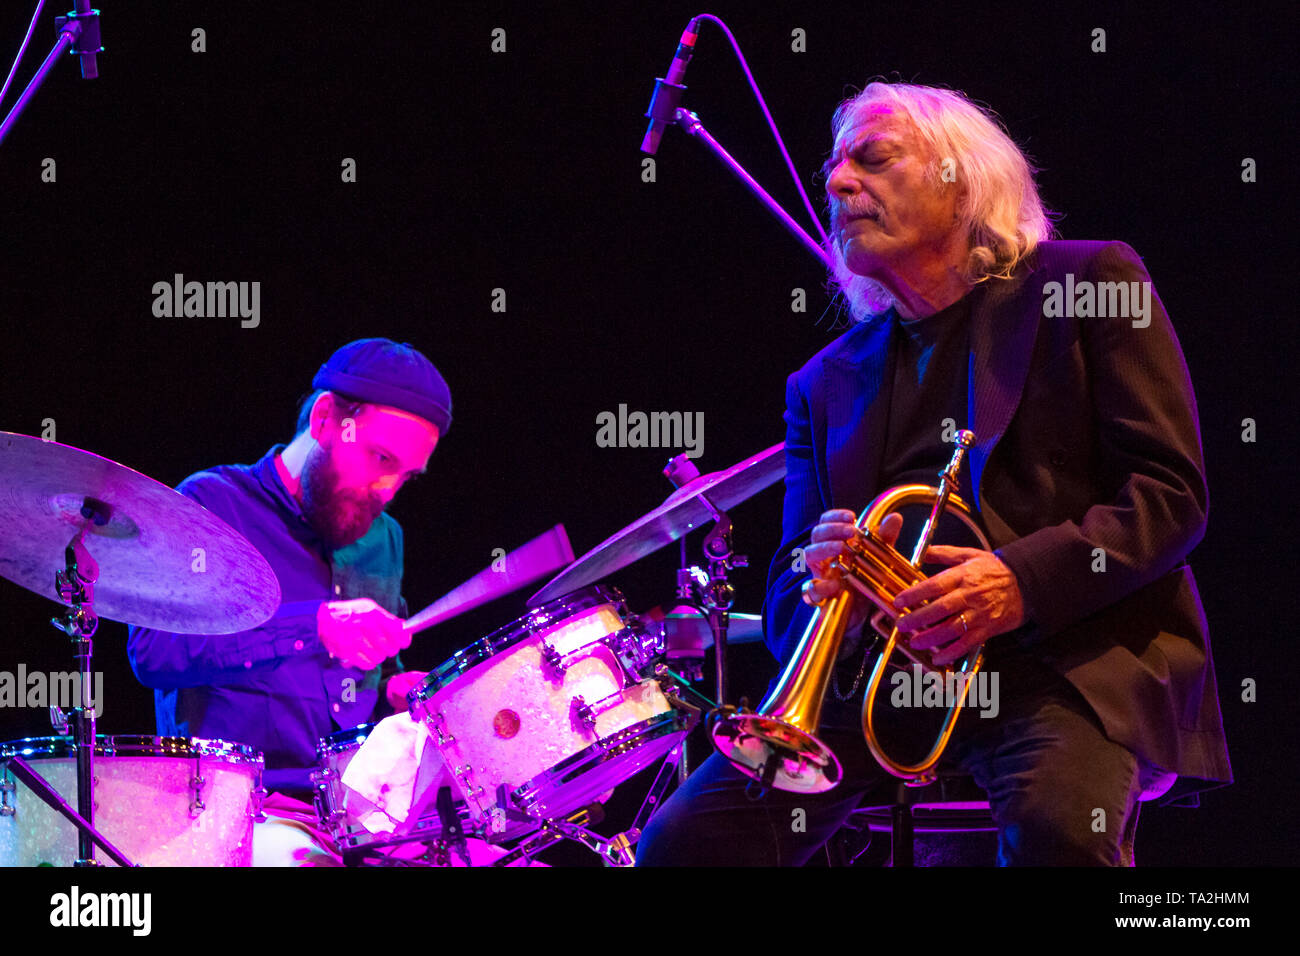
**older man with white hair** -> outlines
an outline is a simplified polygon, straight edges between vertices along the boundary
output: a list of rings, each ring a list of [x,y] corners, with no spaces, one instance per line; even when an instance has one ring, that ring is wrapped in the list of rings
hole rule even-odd
[[[993,550],[934,544],[926,563],[949,566],[899,596],[899,631],[944,664],[983,647],[986,671],[998,674],[999,699],[987,716],[968,713],[958,722],[944,765],[966,770],[989,795],[1002,865],[1130,865],[1139,799],[1180,797],[1231,781],[1207,630],[1187,556],[1204,535],[1208,504],[1195,402],[1181,348],[1139,256],[1121,242],[1055,241],[1027,159],[992,116],[952,90],[874,82],[835,113],[833,153],[826,166],[835,279],[856,323],[788,379],[786,475],[782,544],[769,570],[765,625],[768,644],[783,668],[789,661],[816,605],[844,588],[829,563],[856,533],[855,512],[888,487],[934,483],[950,458],[954,431],[969,428],[978,436],[957,489]],[[638,848],[639,864],[801,865],[839,829],[867,791],[888,779],[866,751],[859,720],[869,656],[865,610],[852,619],[818,732],[843,762],[843,782],[826,793],[752,792],[752,782],[715,753],[653,818]],[[891,516],[882,531],[895,540],[903,521]],[[1115,295],[1135,287],[1146,295]]]

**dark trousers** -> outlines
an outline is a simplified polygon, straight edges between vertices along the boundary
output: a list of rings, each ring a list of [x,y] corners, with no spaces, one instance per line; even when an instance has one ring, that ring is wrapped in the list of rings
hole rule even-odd
[[[1069,683],[1038,662],[1021,659],[986,664],[1000,671],[998,716],[986,718],[970,708],[962,714],[939,768],[965,770],[987,792],[998,835],[998,865],[1130,866],[1140,791],[1138,758],[1125,748],[1108,740],[1088,704]],[[867,795],[893,779],[871,757],[859,729],[826,727],[819,735],[840,759],[845,776],[836,788],[821,794],[798,794],[770,788],[758,801],[750,798],[758,786],[717,753],[704,762],[651,819],[636,848],[638,866],[800,866],[828,841]]]

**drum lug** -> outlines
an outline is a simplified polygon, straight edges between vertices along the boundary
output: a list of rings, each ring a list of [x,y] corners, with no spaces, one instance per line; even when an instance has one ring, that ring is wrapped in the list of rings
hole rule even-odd
[[[69,735],[70,720],[68,715],[57,706],[49,706],[51,724],[53,728],[58,735]]]
[[[476,808],[481,815],[490,812],[490,804],[479,797],[485,792],[483,786],[475,786],[472,767],[467,764],[455,768],[452,772],[454,777],[458,780],[463,788],[467,803]]]
[[[620,636],[621,632],[611,635],[606,635],[598,640],[562,655],[551,645],[544,641],[541,642],[539,650],[543,663],[552,669],[556,677],[561,679],[565,676],[570,665],[591,657],[596,650],[603,647],[613,655],[623,673],[619,675],[627,682],[628,663],[624,660],[623,640]]]
[[[204,812],[206,807],[203,801],[203,788],[206,782],[202,774],[200,758],[195,758],[195,771],[190,783],[194,794],[190,809],[191,818],[196,818]]]
[[[16,813],[16,808],[10,801],[10,794],[16,794],[16,782],[9,778],[6,766],[3,778],[0,778],[0,817],[9,816],[14,816]]]
[[[434,712],[431,716],[430,723],[436,736],[436,741],[438,746],[443,746],[455,742],[455,736],[449,733],[443,733],[446,725],[445,720],[441,712]]]
[[[544,640],[540,645],[540,653],[543,661],[546,665],[550,666],[558,677],[563,677],[567,670],[567,665],[563,658],[555,648]]]
[[[346,812],[340,808],[336,808],[333,804],[330,783],[339,776],[331,767],[311,772],[309,778],[315,788],[314,799],[318,814],[326,826],[333,827],[343,822],[346,817]]]
[[[471,766],[467,764],[456,768],[453,772],[454,776],[463,782],[467,793],[470,797],[483,792],[483,788],[479,786],[475,786],[473,782],[473,771]]]
[[[261,783],[259,778],[258,785],[251,791],[252,805],[252,818],[254,823],[265,823],[268,819],[264,811],[264,801],[269,793]]]
[[[571,710],[574,721],[586,727],[588,731],[595,733],[596,727],[596,716],[592,707],[588,705],[582,695],[573,697],[571,704]]]
[[[628,626],[606,637],[603,642],[615,655],[626,674],[636,681],[644,679],[649,675],[647,669],[657,655],[662,653],[663,643],[662,629],[656,633],[637,619],[632,619]]]
[[[596,724],[598,715],[623,703],[625,699],[623,690],[619,690],[590,704],[580,695],[573,697],[571,704],[571,718],[574,722],[583,726],[594,736],[598,734]]]

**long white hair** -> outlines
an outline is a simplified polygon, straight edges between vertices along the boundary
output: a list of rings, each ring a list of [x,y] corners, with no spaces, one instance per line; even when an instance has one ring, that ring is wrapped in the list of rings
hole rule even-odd
[[[837,152],[841,139],[859,125],[872,104],[884,104],[908,120],[930,149],[932,161],[926,178],[938,188],[943,184],[940,166],[949,160],[963,197],[958,205],[958,227],[967,233],[970,249],[965,277],[972,282],[1009,277],[1019,262],[1053,234],[1052,213],[1041,202],[1033,176],[1037,170],[992,115],[959,92],[911,84],[875,82],[837,108],[831,125]],[[892,295],[878,282],[850,271],[833,229],[827,243],[835,265],[830,284],[844,296],[854,320],[863,321],[886,312],[894,304]]]

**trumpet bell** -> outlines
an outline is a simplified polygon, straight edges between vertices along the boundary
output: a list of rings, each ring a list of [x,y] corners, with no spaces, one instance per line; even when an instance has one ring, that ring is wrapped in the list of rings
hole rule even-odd
[[[738,713],[716,723],[711,734],[714,747],[742,772],[764,785],[791,792],[819,793],[835,788],[842,778],[842,768],[832,750],[814,736],[784,721],[758,713]]]

